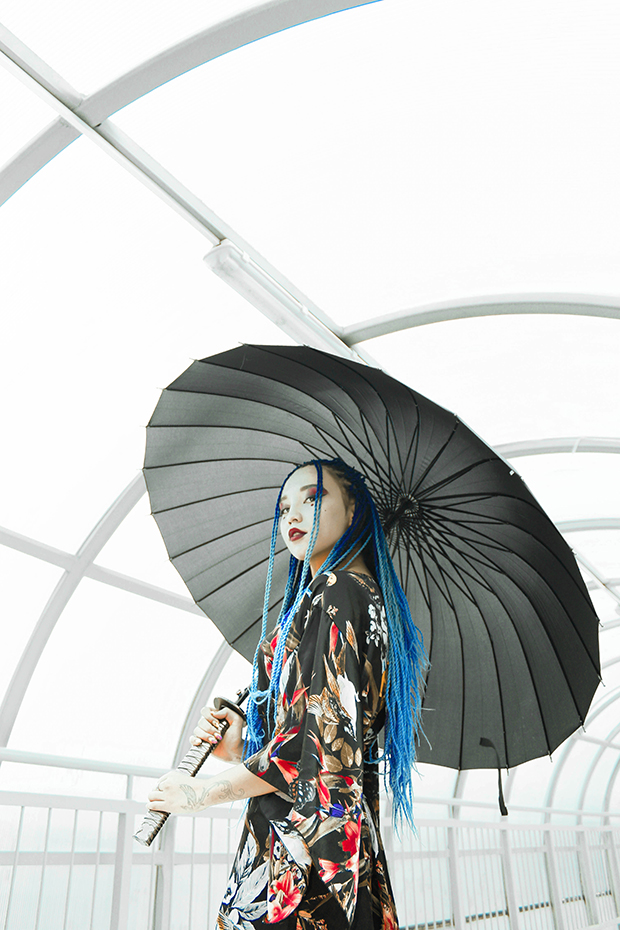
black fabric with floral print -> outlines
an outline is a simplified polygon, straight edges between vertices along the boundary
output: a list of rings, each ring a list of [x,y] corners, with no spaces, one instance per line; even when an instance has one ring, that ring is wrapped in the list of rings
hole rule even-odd
[[[286,643],[275,727],[264,720],[267,739],[262,749],[245,762],[248,769],[278,790],[249,801],[242,837],[216,927],[220,930],[255,930],[276,924],[282,930],[331,930],[349,927],[353,930],[396,930],[398,923],[379,828],[379,790],[377,765],[369,761],[376,753],[376,737],[383,725],[387,643],[387,629],[381,592],[370,576],[341,571],[316,576],[293,621]],[[261,645],[258,687],[267,689],[278,635],[278,628]]]

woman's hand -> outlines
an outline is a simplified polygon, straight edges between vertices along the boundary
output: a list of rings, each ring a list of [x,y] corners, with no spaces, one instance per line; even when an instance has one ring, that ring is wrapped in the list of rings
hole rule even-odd
[[[243,751],[243,739],[242,732],[244,724],[243,718],[238,714],[226,708],[215,710],[211,707],[204,707],[201,712],[201,717],[190,741],[194,747],[203,742],[213,743],[212,755],[224,761],[236,763],[241,762]],[[230,723],[229,729],[222,738],[220,732],[220,725],[225,719]]]
[[[206,782],[195,778],[179,770],[173,770],[160,777],[157,786],[148,796],[149,803],[146,809],[174,814],[194,813],[205,809],[206,787]]]

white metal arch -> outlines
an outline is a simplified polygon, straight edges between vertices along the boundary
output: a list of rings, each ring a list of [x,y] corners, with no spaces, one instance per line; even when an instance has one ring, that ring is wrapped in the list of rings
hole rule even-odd
[[[89,138],[172,207],[213,243],[217,254],[225,240],[262,273],[261,286],[270,291],[269,302],[273,302],[272,283],[276,284],[275,302],[283,305],[275,321],[294,338],[339,354],[371,360],[365,352],[355,348],[359,343],[384,334],[428,323],[479,316],[521,313],[560,313],[620,318],[620,301],[614,298],[565,294],[527,294],[488,296],[461,301],[451,301],[393,313],[342,329],[169,173],[106,118],[115,111],[176,76],[257,39],[332,12],[352,8],[351,3],[332,0],[273,0],[257,9],[232,17],[144,62],[88,98],[83,98],[8,30],[0,26],[0,61],[61,115],[29,143],[0,171],[0,204],[82,133]],[[212,254],[209,263],[216,268],[220,259]],[[251,301],[265,314],[265,303]],[[360,6],[373,0],[362,0],[353,6]]]
[[[480,296],[476,298],[440,302],[388,314],[342,328],[341,334],[345,343],[350,346],[381,336],[423,325],[475,317],[520,314],[561,314],[594,316],[620,319],[620,298],[593,295],[562,293],[533,293]]]
[[[496,452],[509,459],[516,457],[544,454],[563,453],[620,453],[620,438],[572,437],[560,438],[549,438],[501,444],[494,447]]]
[[[572,750],[584,736],[579,733],[571,735],[562,748],[561,755],[555,764],[554,771],[548,785],[544,803],[545,808],[553,808],[553,800],[562,772],[568,761]],[[586,722],[592,722],[610,706],[620,699],[620,687],[618,687],[602,700],[598,704],[589,714]],[[590,738],[586,741],[591,741],[600,742]]]
[[[577,806],[579,810],[583,810],[583,807],[588,789],[597,767],[604,753],[609,749],[615,749],[617,753],[619,747],[612,744],[613,739],[617,736],[620,731],[620,724],[616,724],[613,728],[602,742],[589,766],[583,781],[580,793]],[[582,822],[584,816],[580,815],[579,822]],[[606,790],[605,795],[608,795]]]
[[[141,472],[136,476],[102,517],[79,549],[75,561],[67,567],[41,614],[32,634],[17,665],[0,709],[0,746],[6,746],[26,691],[40,657],[58,620],[89,566],[115,531],[145,492],[144,478]]]
[[[176,767],[187,751],[189,744],[189,739],[196,725],[200,711],[210,696],[216,684],[218,679],[233,651],[232,647],[224,640],[219,647],[208,667],[191,704],[188,708],[185,722],[181,731],[172,764],[172,768]],[[223,695],[232,700],[234,695]]]
[[[81,97],[67,82],[8,30],[0,25],[0,63],[60,115],[59,119],[41,132],[10,161],[0,173],[0,205],[45,164],[80,135],[84,135],[159,197],[216,246],[226,240],[228,249],[231,244],[243,259],[260,273],[262,288],[275,289],[278,308],[274,321],[295,340],[342,355],[360,360],[362,355],[349,347],[339,338],[337,325],[315,304],[197,197],[168,172],[126,134],[106,119],[104,102],[117,109],[189,69],[265,36],[320,17],[375,1],[363,0],[354,4],[340,0],[271,0],[258,8],[228,19],[140,65],[110,85],[86,100]],[[250,301],[273,320],[275,316],[266,310],[263,302]]]

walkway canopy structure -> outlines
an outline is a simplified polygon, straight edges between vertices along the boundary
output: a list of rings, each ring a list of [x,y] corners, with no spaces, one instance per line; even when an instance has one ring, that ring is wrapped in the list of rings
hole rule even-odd
[[[3,635],[0,663],[0,792],[124,797],[123,771],[168,769],[185,746],[199,709],[212,693],[246,683],[248,671],[192,602],[170,564],[147,506],[141,474],[145,426],[162,388],[195,359],[244,343],[300,342],[377,365],[459,415],[520,472],[575,551],[600,616],[604,680],[585,726],[550,760],[530,763],[509,776],[508,801],[541,822],[603,823],[620,810],[620,190],[617,171],[620,13],[616,0],[601,0],[593,10],[577,0],[530,0],[498,5],[492,0],[378,0],[158,1],[112,0],[104,5],[6,0],[0,32],[0,227],[2,266],[3,491],[0,517]],[[435,801],[418,812],[448,816],[494,791],[494,773],[459,773],[427,767],[419,794]],[[125,907],[122,888],[114,900],[119,923]],[[141,798],[147,784],[138,778],[129,791]],[[77,767],[78,759],[100,762],[99,770]]]

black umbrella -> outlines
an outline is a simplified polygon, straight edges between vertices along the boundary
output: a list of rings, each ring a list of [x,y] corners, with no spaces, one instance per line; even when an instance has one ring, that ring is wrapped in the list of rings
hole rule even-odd
[[[271,527],[277,490],[293,466],[312,458],[341,458],[365,475],[388,535],[396,567],[431,661],[424,701],[423,725],[427,740],[419,745],[418,760],[464,769],[494,767],[498,761],[507,768],[551,752],[582,724],[600,678],[597,618],[571,550],[515,471],[455,416],[379,370],[304,347],[244,346],[194,363],[164,391],[149,424],[145,468],[152,509],[173,562],[197,602],[236,650],[251,660],[259,634]],[[281,543],[276,555],[272,592],[283,592],[290,555]],[[276,600],[269,608],[274,625],[280,606]]]

